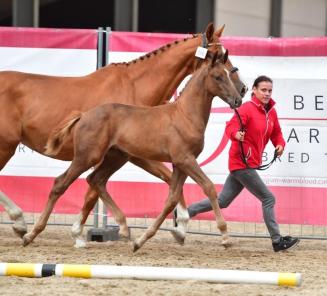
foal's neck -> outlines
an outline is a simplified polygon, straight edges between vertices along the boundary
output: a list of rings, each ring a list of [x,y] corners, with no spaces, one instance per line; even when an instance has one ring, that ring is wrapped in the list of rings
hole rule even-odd
[[[206,81],[206,73],[207,69],[197,72],[188,83],[186,88],[183,91],[180,97],[177,101],[177,107],[181,112],[189,121],[193,125],[199,130],[204,131],[207,125],[211,110],[212,101],[214,97],[211,93],[209,93],[205,85]]]

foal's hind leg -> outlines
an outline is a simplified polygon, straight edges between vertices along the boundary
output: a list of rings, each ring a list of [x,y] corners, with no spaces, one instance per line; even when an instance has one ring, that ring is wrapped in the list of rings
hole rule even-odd
[[[179,167],[199,185],[202,189],[205,195],[209,197],[216,218],[217,226],[220,231],[222,235],[222,244],[226,247],[230,245],[230,239],[227,230],[227,225],[222,215],[217,199],[217,193],[214,185],[210,179],[206,176],[197,163],[195,158],[190,156],[184,158],[184,162],[179,165]]]
[[[23,246],[26,246],[34,240],[36,236],[44,230],[51,213],[56,203],[59,198],[76,179],[84,172],[92,166],[86,163],[88,162],[83,160],[77,161],[73,160],[72,164],[65,173],[56,178],[53,186],[49,195],[47,203],[38,220],[34,226],[31,232],[24,235],[23,240]]]
[[[13,228],[15,234],[22,238],[27,231],[27,227],[24,219],[22,210],[7,196],[2,192],[0,190],[0,204],[2,204],[5,210],[9,216],[12,221],[14,221]],[[14,133],[17,134],[17,140],[8,140],[14,135],[0,135],[0,171],[4,167],[9,160],[14,154],[17,146],[18,146],[19,142],[18,136],[18,131],[15,133],[15,130]]]
[[[96,203],[98,199],[98,194],[95,189],[90,187],[85,197],[83,207],[79,216],[79,220],[74,223],[72,229],[72,236],[76,239],[75,247],[85,247],[85,242],[82,236],[83,227],[91,210],[92,210]],[[105,171],[105,178],[109,179],[111,175],[121,168],[127,161],[127,155],[116,149],[110,149],[102,163],[104,163]],[[115,220],[120,227],[119,233],[121,237],[130,239],[130,233],[126,222],[126,218],[124,214],[109,195],[106,198],[106,205],[112,214]]]
[[[169,185],[171,184],[172,173],[162,162],[131,157],[129,161],[138,166],[155,176],[156,176],[164,181]],[[178,226],[173,229],[171,233],[175,239],[179,244],[183,245],[185,240],[186,232],[187,225],[190,218],[188,213],[186,204],[184,196],[182,190],[176,209],[178,213],[176,220]]]
[[[115,220],[119,226],[119,235],[125,238],[130,238],[130,232],[126,222],[126,217],[108,193],[106,189],[106,185],[109,177],[112,175],[113,171],[109,169],[111,165],[110,153],[104,157],[102,162],[87,178],[88,183],[93,189],[97,191],[99,196],[107,207],[113,214]],[[121,156],[121,160],[122,162],[125,156],[125,163],[129,157],[125,154],[117,150],[116,152],[119,152]]]
[[[154,236],[157,231],[170,212],[174,209],[180,198],[183,186],[186,179],[186,175],[178,168],[174,167],[170,186],[169,195],[164,205],[164,208],[154,222],[146,231],[141,237],[134,241],[133,248],[134,252],[141,248],[147,240]]]

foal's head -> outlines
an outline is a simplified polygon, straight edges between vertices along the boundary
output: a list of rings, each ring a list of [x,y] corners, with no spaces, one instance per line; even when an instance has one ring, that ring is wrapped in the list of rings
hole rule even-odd
[[[223,100],[230,105],[232,109],[239,107],[242,103],[242,95],[238,91],[235,86],[231,78],[231,72],[226,65],[228,58],[228,49],[222,54],[215,54],[206,70],[207,70],[205,81],[205,86],[208,92],[215,96],[219,96]]]
[[[207,26],[205,34],[202,35],[202,47],[206,47],[208,51],[207,53],[207,57],[212,58],[216,54],[222,55],[226,52],[220,40],[225,27],[225,24],[219,29],[215,31],[212,23],[208,23],[210,24]],[[248,89],[244,82],[241,79],[238,72],[238,68],[234,67],[229,58],[227,53],[227,57],[225,65],[228,70],[230,74],[229,76],[233,83],[236,89],[241,96],[243,98],[246,93]],[[198,67],[200,63],[200,60],[195,60],[194,68]]]

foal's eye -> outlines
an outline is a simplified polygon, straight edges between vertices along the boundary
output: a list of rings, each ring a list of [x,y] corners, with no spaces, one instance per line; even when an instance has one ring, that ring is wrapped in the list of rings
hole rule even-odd
[[[220,76],[215,76],[215,79],[218,81],[222,81],[222,77]]]

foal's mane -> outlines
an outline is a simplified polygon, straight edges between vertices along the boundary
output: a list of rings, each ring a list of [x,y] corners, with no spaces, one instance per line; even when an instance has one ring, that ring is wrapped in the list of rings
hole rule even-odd
[[[139,61],[141,62],[153,56],[157,55],[157,54],[165,51],[175,45],[179,44],[179,43],[188,41],[189,39],[193,39],[199,36],[201,34],[194,34],[190,37],[188,37],[180,40],[176,40],[170,43],[164,45],[159,48],[156,49],[137,58],[131,61],[127,62],[113,63],[109,65],[117,66],[122,65],[127,67],[128,66],[136,63]]]

